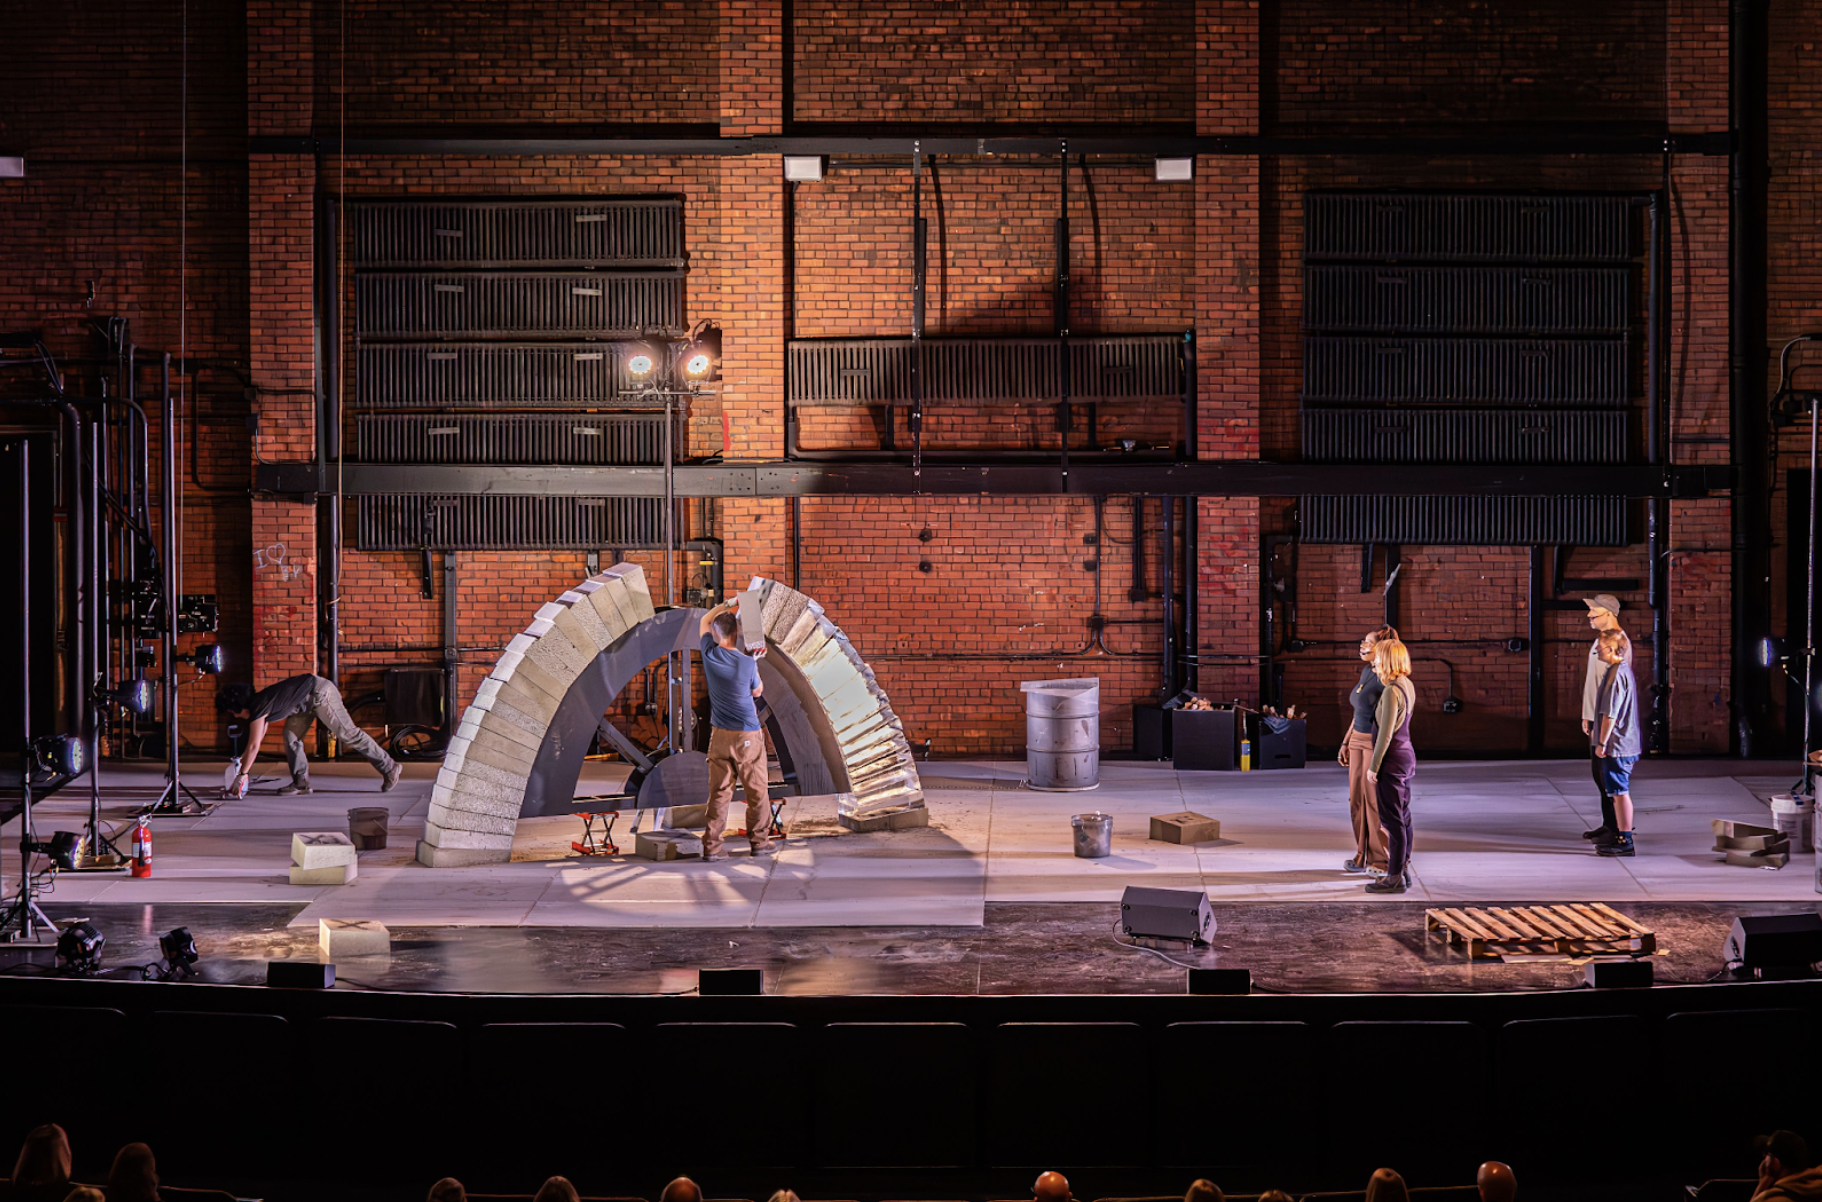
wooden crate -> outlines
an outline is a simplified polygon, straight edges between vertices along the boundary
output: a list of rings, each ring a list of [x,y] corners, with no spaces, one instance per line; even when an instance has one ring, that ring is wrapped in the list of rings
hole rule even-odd
[[[1656,949],[1654,933],[1601,902],[1509,907],[1449,907],[1426,909],[1426,931],[1439,932],[1450,946],[1461,946],[1471,958],[1498,959],[1577,958],[1598,955],[1651,955]]]

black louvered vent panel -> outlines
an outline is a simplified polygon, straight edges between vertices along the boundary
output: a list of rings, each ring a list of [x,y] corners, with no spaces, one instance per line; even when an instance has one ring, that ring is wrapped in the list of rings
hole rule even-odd
[[[645,333],[684,333],[684,292],[682,276],[647,273],[594,273],[583,271],[484,273],[362,273],[356,276],[355,298],[359,337],[366,338],[613,337],[630,337]]]
[[[925,339],[923,345],[923,394],[927,404],[1049,403],[1061,397],[1059,343],[1053,339]],[[793,340],[788,355],[790,401],[795,405],[826,406],[910,403],[912,343],[909,339],[838,340]],[[1089,402],[1177,400],[1186,390],[1185,339],[1176,336],[1070,338],[1070,399]]]
[[[1630,257],[1630,198],[1614,197],[1310,193],[1306,199],[1306,257],[1313,259],[1362,260],[1601,262],[1625,263]]]
[[[1534,545],[1622,546],[1627,544],[1625,500],[1615,497],[1352,497],[1319,496],[1300,499],[1301,536],[1305,542],[1333,544]]]
[[[1556,334],[1620,335],[1628,326],[1628,272],[1627,268],[1461,268],[1336,266],[1305,266],[1305,327],[1311,331],[1374,333],[1435,333],[1497,335]]]
[[[1434,409],[1373,407],[1305,409],[1302,416],[1304,458],[1327,462],[1593,464],[1623,462],[1626,454],[1627,414],[1617,411],[1553,409]]]
[[[611,342],[577,342],[573,343],[362,343],[357,354],[357,403],[364,408],[403,409],[444,408],[636,408],[662,406],[662,401],[630,395],[637,383],[624,369],[624,344]]]
[[[1311,335],[1305,339],[1303,396],[1306,402],[1413,402],[1496,405],[1546,404],[1624,407],[1628,402],[1629,363],[1625,338],[1584,340],[1357,338]]]
[[[442,267],[507,267],[559,263],[573,265],[637,267],[680,267],[684,264],[683,207],[678,197],[572,201],[386,201],[350,203],[347,210],[349,258],[361,267],[437,266]]]
[[[661,498],[605,498],[411,495],[407,496],[363,496],[358,499],[358,546],[361,551],[438,550],[535,550],[662,547],[663,541]]]
[[[362,461],[405,464],[521,464],[654,465],[663,463],[664,416],[660,415],[498,415],[360,414],[356,420],[358,455]]]

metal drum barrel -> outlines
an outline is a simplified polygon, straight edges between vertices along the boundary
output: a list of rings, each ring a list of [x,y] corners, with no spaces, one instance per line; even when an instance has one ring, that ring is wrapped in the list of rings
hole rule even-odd
[[[1099,678],[1095,677],[1045,681],[1026,681],[1020,687],[1026,698],[1028,787],[1050,791],[1081,791],[1098,787],[1099,753]]]

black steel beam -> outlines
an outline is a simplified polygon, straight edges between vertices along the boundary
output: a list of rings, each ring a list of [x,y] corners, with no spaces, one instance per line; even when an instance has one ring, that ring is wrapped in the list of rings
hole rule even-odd
[[[682,466],[675,469],[676,497],[780,497],[830,495],[1167,495],[1171,496],[1438,495],[1621,495],[1634,498],[1699,496],[1732,486],[1731,466],[1596,466],[1332,465],[1217,461],[1209,462],[1074,463],[1066,475],[1057,463],[925,463],[918,477],[908,463],[765,462]],[[343,492],[353,495],[414,494],[452,495],[665,496],[663,468],[488,465],[392,465],[347,463],[342,470]],[[258,465],[256,491],[309,497],[333,491],[334,479],[320,479],[315,463]]]
[[[1055,155],[1065,140],[1072,154],[1132,157],[1400,155],[1418,157],[1545,155],[1730,155],[1731,134],[1612,133],[1596,129],[1530,136],[1499,131],[1473,136],[1352,135],[1331,137],[1138,135],[1134,136],[1067,132],[1055,136],[927,137],[914,132],[887,136],[800,136],[727,138],[711,136],[579,137],[573,127],[558,125],[521,129],[508,136],[489,132],[471,136],[452,136],[447,126],[392,127],[348,138],[250,137],[250,154],[374,154],[500,156],[568,155],[639,156],[849,155],[911,157],[917,145],[925,156]]]

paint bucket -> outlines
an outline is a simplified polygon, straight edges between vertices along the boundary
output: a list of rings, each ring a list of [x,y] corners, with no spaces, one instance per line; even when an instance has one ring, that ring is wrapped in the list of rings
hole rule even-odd
[[[1788,794],[1773,796],[1770,804],[1774,828],[1788,837],[1792,854],[1812,852],[1814,845],[1814,798]]]
[[[1088,791],[1098,787],[1100,727],[1099,678],[1074,678],[1061,680],[1021,682],[1020,689],[1025,694],[1027,725],[1027,787],[1045,791]]]
[[[1101,858],[1111,855],[1113,816],[1099,811],[1074,815],[1071,819],[1075,856],[1082,858]]]
[[[350,838],[357,850],[377,850],[387,848],[389,820],[389,810],[383,807],[359,807],[348,810]]]

